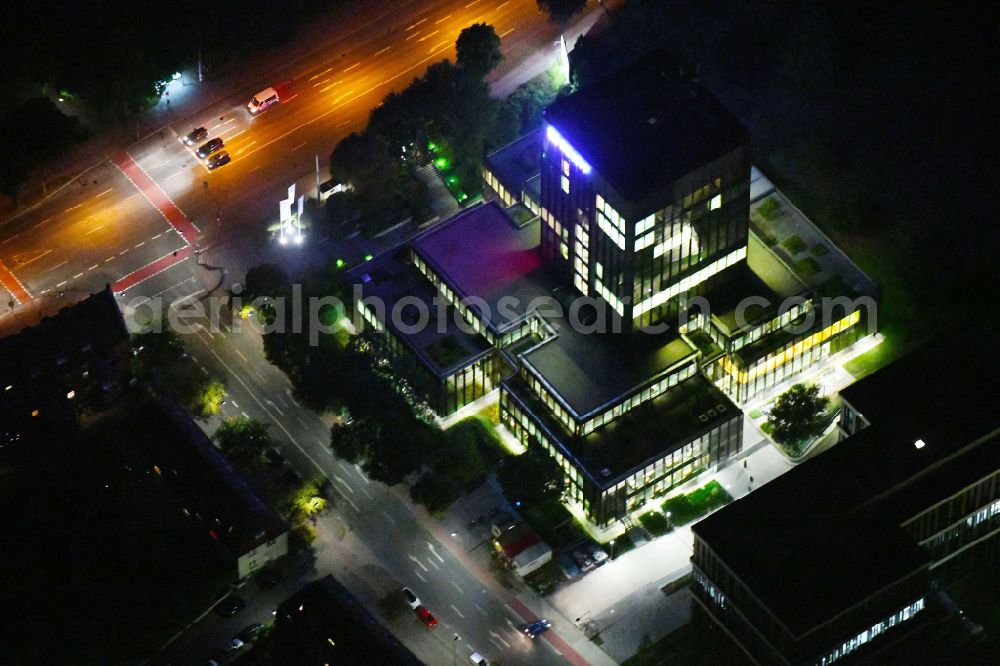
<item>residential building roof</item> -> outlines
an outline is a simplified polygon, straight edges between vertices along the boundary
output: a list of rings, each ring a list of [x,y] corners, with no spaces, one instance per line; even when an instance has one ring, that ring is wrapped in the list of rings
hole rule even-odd
[[[611,186],[629,200],[639,201],[681,177],[748,142],[749,134],[737,119],[720,105],[708,91],[682,74],[677,66],[662,52],[652,52],[603,79],[555,102],[545,110],[544,117]]]
[[[407,648],[366,609],[363,604],[330,574],[321,579],[310,583],[280,604],[277,610],[273,637],[274,647],[263,663],[281,665],[293,663],[305,666],[321,666],[325,664],[362,663],[396,665],[417,665],[421,663],[411,651]]]

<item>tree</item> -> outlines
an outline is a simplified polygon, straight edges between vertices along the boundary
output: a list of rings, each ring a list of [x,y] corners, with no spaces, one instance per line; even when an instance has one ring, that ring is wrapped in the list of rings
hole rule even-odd
[[[248,304],[255,299],[263,297],[276,298],[287,296],[291,291],[291,281],[285,270],[276,264],[265,263],[253,267],[248,270],[245,277],[241,298],[244,304]]]
[[[349,423],[335,423],[331,429],[331,448],[336,456],[352,464],[367,458],[372,448],[379,441],[381,429],[378,423],[368,418],[358,418]]]
[[[557,23],[565,23],[574,15],[580,12],[585,8],[587,0],[537,0],[537,5],[542,12],[548,13],[551,20]]]
[[[462,30],[456,42],[456,60],[458,67],[468,74],[478,78],[483,78],[499,64],[503,57],[500,50],[501,41],[493,26],[483,23],[478,23],[469,26]]]
[[[442,514],[457,498],[459,493],[454,484],[448,478],[433,471],[425,471],[411,488],[410,496],[413,501],[421,504],[433,515]]]
[[[819,387],[815,385],[796,384],[778,398],[768,417],[768,422],[773,429],[773,436],[776,442],[797,449],[805,441],[822,433],[826,424],[824,414],[829,399],[819,396]]]
[[[225,419],[212,436],[222,451],[233,464],[247,470],[255,470],[261,466],[263,452],[273,444],[267,426],[253,419],[242,417]]]
[[[526,452],[514,458],[506,459],[497,471],[497,479],[507,500],[516,506],[526,505],[533,506],[560,499],[565,485],[564,473],[555,460],[537,446],[530,446]]]
[[[216,412],[225,394],[224,385],[208,376],[191,361],[179,336],[170,329],[133,336],[133,372],[137,378],[150,382],[159,389],[169,394],[189,411],[200,416],[209,416]]]
[[[300,523],[321,513],[327,506],[327,501],[322,495],[320,490],[321,482],[315,479],[311,479],[303,482],[300,486],[291,490],[281,502],[281,507],[288,521],[294,525]]]
[[[212,416],[218,413],[219,409],[227,394],[225,386],[222,382],[212,379],[207,382],[200,392],[198,400],[200,404],[200,414],[205,417]]]

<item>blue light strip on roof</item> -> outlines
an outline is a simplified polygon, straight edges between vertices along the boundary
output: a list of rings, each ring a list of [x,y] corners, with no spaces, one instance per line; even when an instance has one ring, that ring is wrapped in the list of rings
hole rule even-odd
[[[558,147],[563,154],[584,174],[589,174],[591,171],[591,167],[569,142],[562,136],[554,126],[550,125],[547,128],[546,136],[549,141]]]

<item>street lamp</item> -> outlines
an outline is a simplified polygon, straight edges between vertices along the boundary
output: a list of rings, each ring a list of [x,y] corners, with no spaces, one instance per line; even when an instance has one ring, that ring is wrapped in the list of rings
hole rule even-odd
[[[453,640],[453,666],[457,663],[457,657],[458,641],[460,640],[460,636],[455,632]]]
[[[671,511],[668,510],[666,513],[666,516],[668,527],[669,530],[671,527],[670,523],[671,515]]]
[[[613,561],[614,557],[614,546],[615,540],[611,538],[610,542],[610,546],[611,550],[610,556]]]

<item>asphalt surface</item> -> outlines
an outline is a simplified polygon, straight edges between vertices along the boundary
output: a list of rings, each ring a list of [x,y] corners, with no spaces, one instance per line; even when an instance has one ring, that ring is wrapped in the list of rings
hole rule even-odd
[[[389,92],[403,88],[432,62],[454,55],[454,41],[465,26],[485,20],[501,35],[508,74],[520,59],[554,47],[555,31],[537,11],[535,0],[411,0],[390,8],[367,2],[304,48],[300,42],[249,66],[226,97],[117,153],[35,207],[0,223],[0,325],[17,320],[18,313],[52,311],[112,283],[127,317],[142,305],[199,303],[241,279],[247,268],[264,260],[278,261],[296,276],[334,256],[356,257],[374,249],[357,240],[309,235],[303,246],[279,247],[267,238],[266,228],[277,221],[279,201],[293,182],[304,195],[314,194],[316,155],[323,165],[339,139],[364,126],[369,111]],[[489,574],[465,559],[463,547],[407,501],[402,491],[369,481],[358,468],[334,459],[328,447],[328,423],[294,402],[287,379],[264,359],[258,335],[215,329],[204,322],[185,338],[194,360],[226,383],[229,396],[224,415],[246,414],[267,423],[291,462],[304,475],[320,472],[333,481],[341,497],[332,511],[319,520],[316,571],[294,572],[274,590],[264,591],[249,583],[243,593],[250,603],[237,617],[224,619],[209,614],[175,638],[155,660],[164,663],[200,663],[250,621],[267,621],[276,603],[311,576],[333,573],[378,614],[378,600],[406,585],[414,589],[441,622],[432,632],[407,613],[389,620],[389,627],[427,664],[465,661],[473,650],[502,663],[587,663],[611,663],[564,618],[552,616],[553,630],[535,642],[521,635],[516,627],[537,617],[535,599],[520,599],[499,587]],[[211,172],[179,138],[198,125],[223,140],[233,162]],[[281,92],[282,102],[254,118],[244,108],[252,93],[271,85]],[[254,71],[269,73],[254,81]]]

